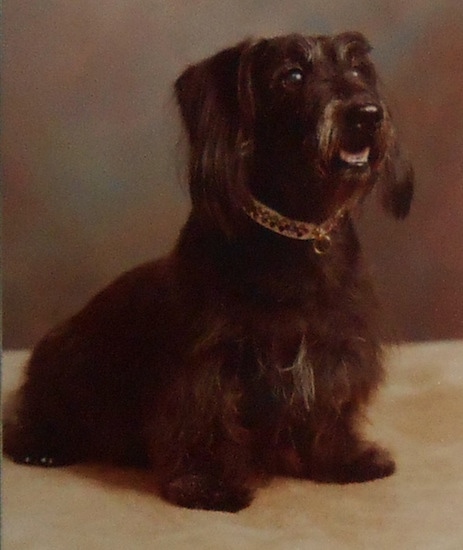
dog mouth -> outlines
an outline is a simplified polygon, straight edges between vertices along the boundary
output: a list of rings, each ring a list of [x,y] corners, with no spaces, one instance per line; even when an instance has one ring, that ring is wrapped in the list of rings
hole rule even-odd
[[[378,137],[377,128],[366,128],[360,125],[357,127],[346,129],[341,135],[333,151],[332,160],[335,169],[359,174],[371,170],[378,159],[379,152],[378,147]]]
[[[339,152],[339,161],[347,167],[360,168],[368,167],[370,159],[371,147],[366,145],[362,150],[356,152],[352,152],[345,149],[341,148]]]

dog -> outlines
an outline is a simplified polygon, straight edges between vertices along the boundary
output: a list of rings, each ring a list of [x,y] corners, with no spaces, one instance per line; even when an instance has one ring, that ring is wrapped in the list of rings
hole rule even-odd
[[[385,210],[400,220],[408,214],[413,193],[413,170],[400,151],[389,111],[380,95],[368,41],[359,33],[348,32],[332,36],[286,36],[242,42],[185,69],[174,86],[189,145],[189,181],[192,209],[171,255],[133,269],[96,295],[81,311],[45,336],[35,348],[28,363],[15,420],[5,426],[4,451],[17,462],[47,467],[94,461],[149,468],[159,492],[167,501],[184,507],[235,512],[249,505],[260,485],[278,474],[321,482],[354,483],[390,476],[396,465],[388,452],[360,434],[367,405],[384,378],[376,301],[362,259],[353,217],[365,197],[376,187]]]

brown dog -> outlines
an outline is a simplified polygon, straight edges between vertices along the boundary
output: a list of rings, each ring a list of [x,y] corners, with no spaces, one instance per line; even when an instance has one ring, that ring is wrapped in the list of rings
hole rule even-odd
[[[6,426],[5,451],[18,462],[54,467],[88,459],[149,466],[165,499],[186,507],[236,511],[250,503],[257,479],[279,474],[343,483],[364,481],[391,475],[395,465],[387,452],[363,439],[358,429],[368,401],[383,377],[371,289],[360,264],[360,250],[350,214],[375,184],[381,187],[384,207],[399,219],[407,214],[412,196],[412,170],[400,158],[388,110],[378,93],[367,41],[358,33],[346,33],[332,37],[295,35],[242,43],[187,69],[176,82],[177,97],[190,144],[189,176],[193,209],[173,252],[166,258],[135,268],[102,291],[79,313],[45,337],[34,350],[20,395],[17,423]]]

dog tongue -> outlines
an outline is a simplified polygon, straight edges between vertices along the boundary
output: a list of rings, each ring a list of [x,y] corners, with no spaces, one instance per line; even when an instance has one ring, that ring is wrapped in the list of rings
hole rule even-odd
[[[366,146],[364,149],[358,152],[352,153],[354,152],[349,152],[343,149],[340,150],[340,156],[341,160],[350,165],[354,165],[358,166],[363,165],[367,163],[369,158],[370,148]]]

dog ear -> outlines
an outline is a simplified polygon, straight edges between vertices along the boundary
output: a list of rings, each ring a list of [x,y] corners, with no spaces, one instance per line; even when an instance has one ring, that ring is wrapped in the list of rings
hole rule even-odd
[[[381,203],[386,212],[398,219],[403,219],[408,215],[413,197],[414,191],[414,170],[409,160],[400,149],[398,145],[395,130],[391,129],[392,134],[391,145],[384,161],[384,169],[380,177],[381,181],[380,183]]]
[[[249,51],[252,43],[246,41],[223,51],[185,70],[175,83],[175,91],[183,122],[188,135],[190,150],[189,175],[191,196],[194,208],[214,221],[228,234],[233,233],[236,228],[236,218],[242,217],[242,206],[247,203],[249,193],[247,183],[248,173],[247,166],[250,159],[251,128],[254,115],[251,84],[245,80],[249,78]]]

